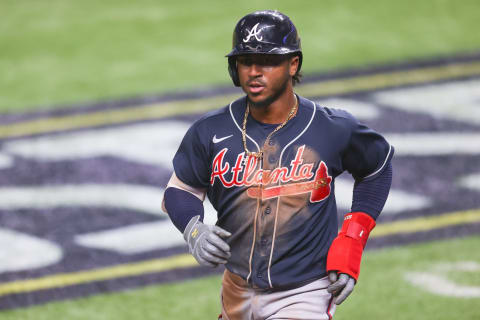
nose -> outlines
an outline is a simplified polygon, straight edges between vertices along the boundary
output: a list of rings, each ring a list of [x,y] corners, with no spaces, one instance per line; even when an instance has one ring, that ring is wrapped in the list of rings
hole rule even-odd
[[[251,77],[257,77],[262,75],[262,66],[258,64],[253,63],[249,66],[248,75]]]

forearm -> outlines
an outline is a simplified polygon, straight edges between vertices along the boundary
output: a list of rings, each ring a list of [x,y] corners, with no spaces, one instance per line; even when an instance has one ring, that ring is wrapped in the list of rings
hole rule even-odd
[[[188,245],[189,251],[200,265],[214,267],[218,265],[227,263],[230,256],[230,248],[226,240],[231,234],[227,231],[217,226],[203,224],[204,211],[203,202],[205,195],[205,190],[194,188],[185,184],[177,178],[174,172],[167,186],[162,203],[162,207],[168,214],[173,224],[183,233],[184,238]]]
[[[204,210],[202,201],[192,194],[184,190],[179,189],[175,187],[168,187],[165,192],[164,199],[165,208],[171,220],[177,229],[183,233],[189,221],[195,216],[200,216],[200,221],[203,221],[204,214]]]
[[[162,208],[169,216],[174,225],[183,233],[189,221],[195,216],[200,216],[200,221],[203,221],[204,214],[203,201],[205,199],[206,191],[202,189],[195,188],[184,183],[173,173],[167,185],[162,203]]]
[[[339,234],[334,240],[329,250],[327,261],[327,269],[331,283],[327,290],[334,295],[336,304],[342,303],[346,298],[351,293],[360,273],[360,267],[362,254],[370,233],[375,226],[375,220],[382,210],[387,199],[391,184],[392,178],[392,168],[391,163],[388,163],[385,168],[379,175],[372,179],[364,180],[356,180],[354,187],[352,209],[350,213],[346,214]]]
[[[367,180],[357,180],[354,185],[353,192],[352,212],[364,212],[370,215],[374,220],[378,217],[384,206],[388,196],[392,181],[392,166],[389,161],[382,173],[373,179]]]

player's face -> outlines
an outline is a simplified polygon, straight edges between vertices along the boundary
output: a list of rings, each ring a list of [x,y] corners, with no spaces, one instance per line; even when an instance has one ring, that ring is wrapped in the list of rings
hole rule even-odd
[[[298,66],[299,60],[298,56],[290,57],[283,55],[250,54],[237,57],[237,68],[242,89],[247,95],[250,101],[257,106],[268,106],[284,93],[287,88],[292,86],[292,76],[295,75]]]

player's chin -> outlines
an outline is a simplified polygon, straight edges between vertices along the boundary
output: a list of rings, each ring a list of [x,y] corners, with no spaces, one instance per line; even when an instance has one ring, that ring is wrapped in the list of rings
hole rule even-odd
[[[247,93],[249,100],[254,106],[258,107],[262,107],[267,105],[270,104],[271,100],[271,95],[269,95],[264,92],[260,93],[251,94],[253,93]]]

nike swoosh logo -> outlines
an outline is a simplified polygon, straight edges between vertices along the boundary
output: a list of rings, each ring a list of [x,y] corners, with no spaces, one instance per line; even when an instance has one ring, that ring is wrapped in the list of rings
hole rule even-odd
[[[220,138],[217,138],[215,134],[213,138],[212,140],[214,144],[218,143],[229,138],[233,136],[233,134],[231,135]]]

